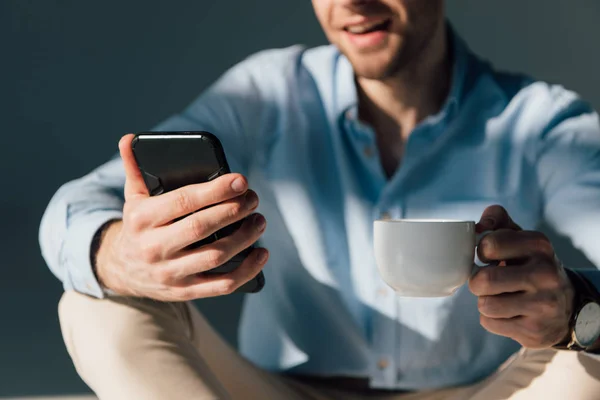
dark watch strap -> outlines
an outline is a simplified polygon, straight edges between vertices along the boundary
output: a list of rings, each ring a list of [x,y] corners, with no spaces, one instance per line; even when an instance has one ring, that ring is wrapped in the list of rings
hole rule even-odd
[[[569,334],[567,339],[553,346],[553,348],[564,350],[584,351],[592,353],[600,353],[600,338],[591,346],[584,348],[578,345],[573,339],[573,332],[577,316],[582,307],[589,302],[595,302],[600,304],[600,294],[596,288],[583,276],[576,271],[568,268],[564,268],[574,288],[573,312],[569,321]]]

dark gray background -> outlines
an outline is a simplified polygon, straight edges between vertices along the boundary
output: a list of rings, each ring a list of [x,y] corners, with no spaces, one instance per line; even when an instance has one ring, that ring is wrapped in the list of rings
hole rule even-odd
[[[1,0],[0,5],[0,102],[2,153],[0,158],[3,188],[0,198],[0,255],[0,396],[86,392],[86,386],[78,379],[64,349],[57,322],[56,307],[62,288],[48,270],[40,256],[37,233],[40,216],[53,193],[63,182],[81,176],[114,154],[118,138],[125,132],[145,130],[173,112],[178,111],[227,68],[257,50],[301,43],[314,46],[325,42],[308,0],[201,0],[161,1]],[[597,0],[550,1],[546,0],[511,1],[449,0],[449,16],[474,50],[504,68],[527,72],[579,91],[596,106],[600,106],[600,55],[598,51],[600,4]],[[200,307],[231,342],[235,342],[235,324],[240,296],[202,301]],[[564,254],[577,262],[581,259],[568,252]]]

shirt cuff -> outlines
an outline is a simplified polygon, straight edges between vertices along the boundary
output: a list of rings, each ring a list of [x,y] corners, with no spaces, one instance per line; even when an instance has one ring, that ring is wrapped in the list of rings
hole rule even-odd
[[[65,290],[72,290],[99,298],[103,298],[108,294],[102,288],[98,282],[93,271],[91,262],[90,251],[93,239],[97,231],[108,221],[122,218],[122,212],[114,210],[107,210],[105,211],[98,211],[79,217],[71,222],[67,230],[67,234],[64,241],[65,244],[61,253],[61,261],[64,266],[66,273],[66,278],[64,281],[64,286]]]

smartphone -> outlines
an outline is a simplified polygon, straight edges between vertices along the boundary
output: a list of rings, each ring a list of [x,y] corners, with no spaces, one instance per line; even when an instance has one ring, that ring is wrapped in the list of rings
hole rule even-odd
[[[156,196],[179,188],[187,185],[208,182],[220,176],[231,172],[228,165],[222,145],[216,136],[208,132],[201,131],[193,132],[141,132],[136,134],[131,145],[135,159],[151,196]],[[203,273],[208,275],[228,273],[236,269],[243,261],[255,246],[253,245],[238,254],[225,264]],[[243,219],[220,230],[206,238],[190,246],[190,248],[196,248],[208,244],[233,233],[242,225]],[[256,277],[239,288],[236,292],[254,293],[259,292],[266,282],[262,270]]]

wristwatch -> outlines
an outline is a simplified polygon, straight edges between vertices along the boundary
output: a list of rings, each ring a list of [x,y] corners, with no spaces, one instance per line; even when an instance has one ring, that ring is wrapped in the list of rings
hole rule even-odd
[[[552,347],[559,349],[600,353],[600,295],[595,287],[588,282],[585,278],[575,271],[567,268],[564,268],[573,285],[575,292],[573,304],[573,312],[570,322],[570,333],[566,340]]]

